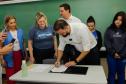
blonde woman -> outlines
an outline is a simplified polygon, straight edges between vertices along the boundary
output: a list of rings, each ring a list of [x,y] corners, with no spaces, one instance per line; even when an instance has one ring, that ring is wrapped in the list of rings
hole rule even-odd
[[[30,62],[33,63],[35,62],[37,64],[41,64],[43,63],[43,59],[49,58],[53,58],[54,54],[54,42],[55,44],[54,40],[53,29],[51,26],[48,26],[47,18],[44,13],[40,12],[37,12],[36,15],[36,21],[35,25],[29,32],[28,46],[30,55]]]
[[[17,72],[21,69],[22,52],[24,49],[24,36],[23,31],[22,29],[17,27],[16,18],[13,16],[6,16],[5,19],[5,24],[8,30],[7,34],[8,34],[6,39],[4,41],[4,45],[7,45],[11,43],[13,38],[14,39],[16,40],[11,44],[13,44],[13,48],[12,52],[10,52],[3,57],[6,65],[6,74],[8,81],[7,79],[7,84],[15,84],[15,83],[14,81],[10,81],[9,78],[10,76]]]

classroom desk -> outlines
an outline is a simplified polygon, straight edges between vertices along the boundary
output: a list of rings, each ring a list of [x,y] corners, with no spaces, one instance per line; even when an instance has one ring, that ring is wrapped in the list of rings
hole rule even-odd
[[[107,84],[107,82],[104,72],[103,67],[101,65],[97,66],[93,65],[94,66],[82,65],[80,66],[84,66],[89,67],[86,75],[78,75],[72,74],[56,73],[49,73],[49,72],[54,66],[55,65],[45,64],[34,64],[32,68],[30,70],[29,68],[28,75],[27,77],[22,77],[21,75],[21,71],[18,72],[10,77],[9,79],[12,80],[19,82],[28,82],[41,83],[46,84],[44,83],[53,84]],[[42,70],[36,71],[35,68],[38,67],[45,67],[43,66],[47,66],[46,69],[41,71]]]

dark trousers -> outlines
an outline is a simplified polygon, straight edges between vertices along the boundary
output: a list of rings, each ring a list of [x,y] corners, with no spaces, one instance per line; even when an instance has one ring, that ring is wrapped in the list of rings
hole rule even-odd
[[[54,48],[46,49],[41,49],[33,48],[33,54],[35,59],[35,63],[38,64],[42,64],[43,63],[43,59],[52,58],[54,58]]]
[[[124,61],[120,59],[116,59],[111,55],[109,54],[107,58],[108,66],[108,84],[115,84],[115,78],[117,73],[118,80],[118,84],[125,84],[125,65]]]
[[[63,57],[63,62],[64,64],[69,61],[71,61],[75,59],[79,56],[81,52],[77,51],[76,48],[72,45],[67,44],[65,47],[64,51],[63,54],[64,52]],[[79,65],[83,65],[84,64],[84,60],[82,60],[77,64]]]
[[[95,48],[91,49],[90,51],[85,58],[81,60],[78,64],[79,65],[99,65],[100,63],[100,59],[99,54],[95,49]],[[65,46],[63,58],[63,62],[65,63],[69,61],[71,61],[75,59],[79,56],[81,52],[77,51],[75,47],[72,45],[68,44]]]
[[[90,50],[90,51],[84,59],[85,63],[85,65],[100,65],[100,55],[98,50],[95,46],[94,48]]]

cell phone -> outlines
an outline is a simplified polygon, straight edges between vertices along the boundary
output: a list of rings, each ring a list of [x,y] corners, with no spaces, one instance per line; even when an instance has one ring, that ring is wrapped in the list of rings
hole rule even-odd
[[[14,43],[15,41],[15,39],[13,38],[10,43]]]

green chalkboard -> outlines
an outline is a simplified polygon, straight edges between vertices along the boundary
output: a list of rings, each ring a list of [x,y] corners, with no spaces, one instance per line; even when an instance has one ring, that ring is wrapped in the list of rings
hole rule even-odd
[[[75,16],[79,18],[85,23],[87,18],[91,15],[95,17],[97,29],[101,31],[103,36],[106,29],[110,24],[111,23],[114,16],[116,12],[121,11],[125,11],[126,13],[126,0],[41,0],[43,1],[30,2],[24,3],[12,4],[4,5],[0,5],[0,26],[3,26],[4,17],[7,15],[13,15],[17,18],[18,26],[22,28],[25,32],[26,39],[28,36],[28,32],[30,27],[34,25],[35,20],[35,16],[36,12],[41,11],[42,11],[47,15],[49,24],[53,25],[54,21],[60,17],[59,14],[59,5],[66,2],[67,3],[71,4],[72,14]]]

